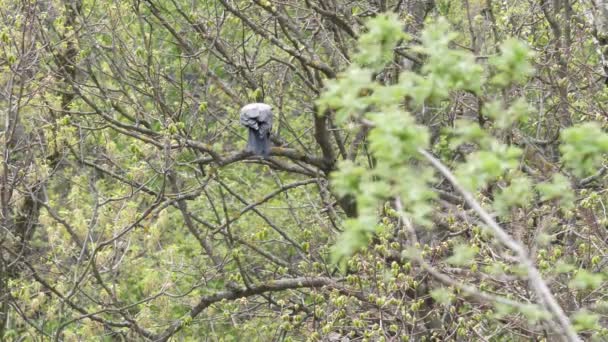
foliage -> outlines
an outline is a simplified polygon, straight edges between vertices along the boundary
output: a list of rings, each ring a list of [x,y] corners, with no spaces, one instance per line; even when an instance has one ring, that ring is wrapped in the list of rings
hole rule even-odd
[[[606,180],[606,88],[608,19],[604,1],[341,1],[175,1],[0,0],[0,133],[3,164],[0,168],[0,340],[154,340],[283,341],[506,340],[607,340]],[[238,108],[253,100],[272,104],[275,116],[271,157],[264,159],[243,152],[247,132],[238,125]]]

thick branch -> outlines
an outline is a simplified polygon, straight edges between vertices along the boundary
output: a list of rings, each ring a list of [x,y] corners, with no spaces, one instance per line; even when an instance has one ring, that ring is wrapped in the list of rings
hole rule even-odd
[[[298,278],[292,278],[280,279],[257,285],[253,285],[247,288],[240,288],[232,290],[218,292],[214,294],[202,296],[197,305],[193,307],[188,315],[190,318],[194,318],[211,305],[224,300],[234,300],[240,298],[258,295],[268,292],[276,292],[290,289],[307,288],[317,288],[334,284],[334,280],[325,277],[311,278],[300,277]],[[174,323],[155,339],[155,341],[166,341],[183,327],[184,320],[179,320]]]

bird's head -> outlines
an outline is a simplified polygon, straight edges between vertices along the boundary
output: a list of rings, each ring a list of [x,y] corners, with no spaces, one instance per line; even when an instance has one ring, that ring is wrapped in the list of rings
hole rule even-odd
[[[271,113],[273,108],[269,105],[264,103],[251,103],[242,107],[240,111],[240,115],[242,116],[246,116],[250,118],[254,118],[259,116],[262,113]]]

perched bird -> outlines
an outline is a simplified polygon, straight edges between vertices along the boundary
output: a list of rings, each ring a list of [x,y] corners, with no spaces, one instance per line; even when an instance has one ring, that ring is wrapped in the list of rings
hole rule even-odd
[[[270,139],[270,133],[272,128],[273,118],[272,107],[263,103],[252,103],[244,106],[240,112],[240,123],[249,129],[248,142],[246,151],[265,157],[269,156],[271,144]]]

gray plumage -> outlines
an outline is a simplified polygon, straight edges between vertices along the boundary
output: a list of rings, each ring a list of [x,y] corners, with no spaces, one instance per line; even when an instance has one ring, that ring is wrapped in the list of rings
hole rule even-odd
[[[272,128],[273,118],[272,107],[263,103],[251,103],[243,107],[240,112],[240,123],[244,126],[248,128],[248,142],[246,151],[265,157],[269,155],[271,146],[270,139],[270,133]]]

